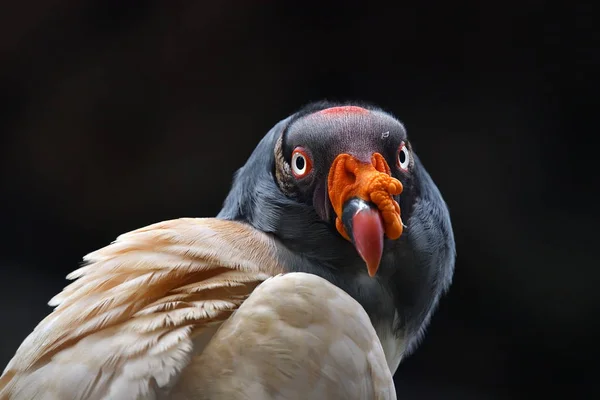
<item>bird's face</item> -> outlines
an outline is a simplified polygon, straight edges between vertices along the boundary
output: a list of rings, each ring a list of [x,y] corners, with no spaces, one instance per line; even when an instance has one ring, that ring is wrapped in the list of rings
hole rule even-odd
[[[410,346],[414,346],[442,292],[448,288],[452,278],[456,253],[453,234],[448,209],[437,187],[412,149],[402,124],[392,116],[372,106],[358,107],[323,102],[310,105],[274,125],[256,147],[243,167],[236,172],[233,185],[217,218],[242,221],[272,237],[279,261],[287,271],[314,273],[337,285],[358,301],[367,312],[376,327],[392,328],[395,337],[412,337]]]
[[[381,111],[354,106],[335,106],[314,111],[291,120],[275,144],[274,174],[280,190],[290,198],[313,207],[320,219],[330,225],[333,233],[352,243],[360,256],[365,261],[370,277],[375,275],[381,261],[385,240],[397,240],[402,234],[404,225],[402,221],[401,198],[411,195],[411,174],[414,164],[411,147],[402,124],[391,116]]]

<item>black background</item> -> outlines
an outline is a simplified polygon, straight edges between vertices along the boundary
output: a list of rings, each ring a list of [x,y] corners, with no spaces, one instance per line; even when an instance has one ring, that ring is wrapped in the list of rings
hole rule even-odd
[[[5,365],[23,339],[50,309],[45,303],[66,284],[65,275],[78,266],[82,256],[112,241],[118,234],[160,220],[185,216],[213,216],[218,212],[236,170],[271,126],[309,101],[359,99],[376,103],[403,120],[414,146],[450,206],[459,253],[452,293],[444,298],[421,347],[401,365],[395,377],[401,399],[513,399],[534,393],[590,399],[597,375],[587,363],[597,358],[599,265],[594,246],[597,224],[591,209],[598,204],[595,165],[597,122],[589,117],[595,92],[591,68],[599,36],[593,33],[591,8],[575,3],[563,9],[544,1],[498,2],[379,2],[255,1],[47,1],[7,3],[0,14],[0,269],[1,367]]]

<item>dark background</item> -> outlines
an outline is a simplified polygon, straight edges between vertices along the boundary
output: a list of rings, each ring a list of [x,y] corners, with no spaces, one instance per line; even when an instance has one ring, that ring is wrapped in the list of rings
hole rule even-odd
[[[403,363],[395,377],[401,399],[510,399],[541,392],[590,399],[597,375],[585,364],[597,358],[600,265],[592,248],[597,227],[592,208],[598,204],[594,166],[597,149],[588,138],[597,135],[597,122],[588,117],[594,95],[591,68],[598,35],[593,35],[591,10],[576,3],[561,9],[549,2],[423,2],[393,6],[377,2],[255,1],[47,1],[6,3],[0,13],[0,269],[1,369],[36,323],[51,310],[45,303],[66,284],[65,275],[77,267],[83,255],[109,243],[119,234],[159,220],[184,216],[215,216],[228,190],[232,175],[271,126],[309,101],[358,99],[373,102],[397,115],[405,124],[416,149],[450,206],[456,236],[458,255],[454,285],[441,304],[421,348]]]

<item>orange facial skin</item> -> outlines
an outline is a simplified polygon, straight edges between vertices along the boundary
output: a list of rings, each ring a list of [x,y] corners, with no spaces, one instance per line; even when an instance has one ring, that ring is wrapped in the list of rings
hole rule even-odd
[[[330,169],[328,181],[328,191],[331,203],[337,216],[336,221],[336,228],[341,235],[348,240],[350,239],[344,227],[341,219],[344,203],[351,198],[356,197],[375,204],[379,209],[384,225],[385,235],[390,239],[396,239],[400,237],[403,231],[403,226],[401,218],[399,204],[391,197],[402,193],[403,187],[401,182],[391,176],[390,169],[384,157],[378,153],[374,153],[371,159],[371,163],[362,163],[349,154],[341,154],[336,157]]]

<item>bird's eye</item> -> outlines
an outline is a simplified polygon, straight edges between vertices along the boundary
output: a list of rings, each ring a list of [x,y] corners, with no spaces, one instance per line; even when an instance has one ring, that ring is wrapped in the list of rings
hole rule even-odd
[[[301,147],[296,147],[292,153],[291,166],[292,171],[293,175],[297,178],[303,178],[311,172],[312,168],[312,163],[306,151]]]
[[[404,142],[402,142],[400,146],[398,151],[397,166],[402,169],[402,170],[407,171],[409,166],[410,160],[410,153]]]

